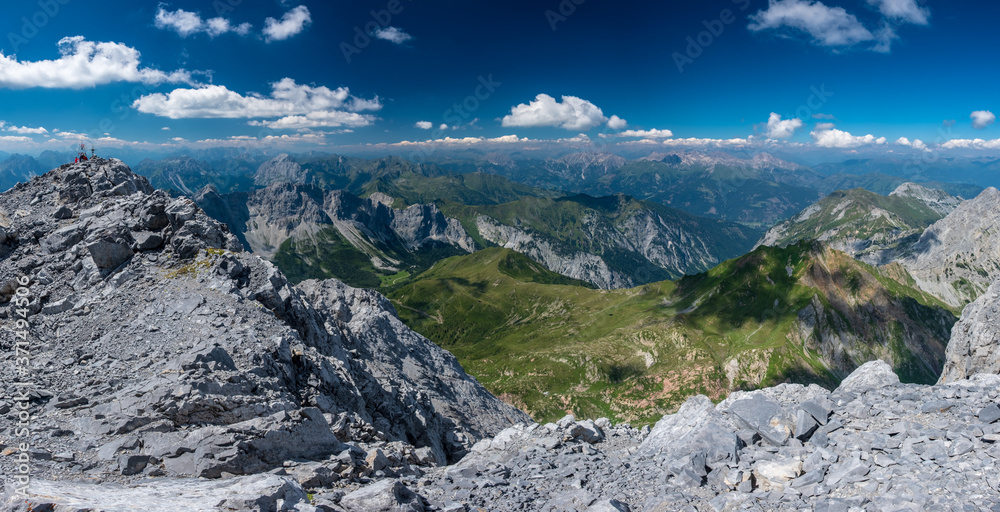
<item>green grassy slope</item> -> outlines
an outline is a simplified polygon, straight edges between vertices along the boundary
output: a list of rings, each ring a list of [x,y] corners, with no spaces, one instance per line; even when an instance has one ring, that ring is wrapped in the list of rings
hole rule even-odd
[[[782,248],[763,248],[698,275],[624,290],[603,291],[557,282],[557,277],[514,252],[495,248],[445,260],[390,295],[405,323],[458,356],[464,367],[491,391],[532,414],[537,421],[550,420],[566,414],[648,423],[673,410],[694,392],[720,399],[733,389],[767,386],[789,381],[835,386],[853,367],[878,356],[891,360],[906,380],[932,383],[943,359],[944,344],[955,316],[930,298],[841,253],[808,243]],[[856,340],[848,353],[837,355],[826,341],[842,332]],[[821,305],[813,331],[803,326],[799,312]]]
[[[376,289],[385,292],[401,285],[412,275],[419,274],[442,259],[466,253],[459,248],[443,244],[433,244],[412,252],[400,247],[378,245],[381,256],[392,259],[399,272],[378,269],[366,253],[350,244],[333,226],[321,228],[315,236],[286,240],[274,255],[273,262],[294,284],[307,279],[336,278],[354,287]],[[377,246],[369,241],[368,245],[373,248]]]

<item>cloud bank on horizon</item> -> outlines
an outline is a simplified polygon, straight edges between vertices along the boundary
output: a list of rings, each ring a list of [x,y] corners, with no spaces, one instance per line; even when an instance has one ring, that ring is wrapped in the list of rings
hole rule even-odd
[[[931,4],[926,0],[731,0],[712,6],[646,4],[582,5],[552,26],[549,5],[517,0],[498,10],[487,6],[423,6],[407,1],[365,1],[349,6],[302,1],[262,7],[235,0],[206,3],[180,0],[138,10],[139,21],[117,11],[120,1],[102,1],[99,15],[73,3],[45,16],[45,22],[20,26],[20,10],[8,17],[9,43],[0,54],[0,150],[28,151],[59,147],[75,137],[143,148],[266,142],[300,148],[523,145],[562,144],[596,148],[782,148],[786,150],[985,151],[1000,149],[1000,139],[981,135],[995,129],[994,94],[989,86],[945,81],[949,69],[964,69],[979,58],[977,49],[998,37],[969,26],[994,14],[967,7]],[[965,53],[936,60],[934,72],[914,67],[943,36],[954,37]],[[670,55],[683,48],[691,62],[680,75],[670,65]],[[680,36],[655,38],[639,28],[655,26]],[[88,20],[112,17],[97,30],[86,29]],[[615,28],[630,19],[636,26],[625,32]],[[27,8],[24,20],[40,19]],[[979,37],[980,46],[969,45],[968,37]],[[966,116],[969,123],[942,122]],[[352,48],[351,58],[342,58],[344,47]]]

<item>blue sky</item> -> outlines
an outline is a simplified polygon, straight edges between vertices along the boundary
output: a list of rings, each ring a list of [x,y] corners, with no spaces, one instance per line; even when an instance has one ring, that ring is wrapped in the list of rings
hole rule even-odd
[[[542,0],[493,2],[393,0],[315,2],[276,0],[180,0],[158,4],[114,1],[44,0],[5,6],[0,71],[0,150],[36,153],[44,149],[65,149],[79,140],[105,146],[128,145],[139,149],[253,145],[330,151],[370,146],[401,154],[420,146],[488,146],[646,147],[650,148],[752,146],[781,149],[904,152],[999,151],[1000,137],[993,112],[1000,111],[996,69],[989,56],[1000,38],[990,24],[1000,15],[1000,4],[925,0],[725,0],[659,3],[598,0]]]

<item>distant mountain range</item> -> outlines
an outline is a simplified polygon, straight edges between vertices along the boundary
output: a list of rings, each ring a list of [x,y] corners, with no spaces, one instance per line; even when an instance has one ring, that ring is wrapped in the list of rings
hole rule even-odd
[[[576,153],[549,160],[498,160],[494,157],[481,159],[472,164],[454,164],[453,168],[469,172],[475,170],[503,175],[514,181],[542,188],[564,190],[596,196],[604,196],[622,193],[682,210],[695,215],[712,217],[766,229],[798,212],[834,190],[849,188],[863,188],[886,195],[908,179],[876,173],[857,175],[842,173],[823,174],[765,153],[742,157],[720,152],[710,153],[688,151],[675,153],[654,153],[636,160],[629,160],[607,153]],[[927,186],[943,189],[955,195],[973,196],[983,189],[979,186],[931,182]]]
[[[748,250],[760,233],[739,225],[699,218],[654,203],[640,202],[623,195],[597,199],[584,195],[555,199],[559,194],[510,182],[501,176],[479,173],[456,175],[429,174],[393,159],[357,166],[348,161],[298,163],[285,154],[262,164],[252,178],[255,186],[267,186],[248,192],[221,193],[213,186],[207,186],[194,196],[197,203],[213,217],[227,224],[248,249],[274,260],[293,280],[334,276],[354,285],[373,288],[395,283],[430,267],[437,259],[494,245],[512,247],[559,273],[604,288],[622,288],[702,271]],[[328,190],[320,184],[334,182],[369,196],[362,198],[348,190]]]

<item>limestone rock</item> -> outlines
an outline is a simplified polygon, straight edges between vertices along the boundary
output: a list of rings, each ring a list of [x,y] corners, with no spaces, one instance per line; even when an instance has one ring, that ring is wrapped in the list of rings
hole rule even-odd
[[[877,360],[866,363],[860,367],[843,380],[837,390],[858,393],[887,386],[899,384],[899,378],[893,371],[890,365],[881,360]]]
[[[953,328],[951,339],[946,349],[946,360],[940,383],[946,383],[967,378],[977,373],[1000,373],[1000,305],[1000,279],[992,284],[985,294],[965,308],[959,320]]]

